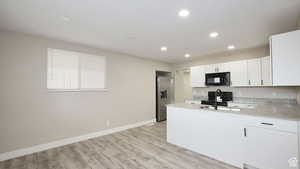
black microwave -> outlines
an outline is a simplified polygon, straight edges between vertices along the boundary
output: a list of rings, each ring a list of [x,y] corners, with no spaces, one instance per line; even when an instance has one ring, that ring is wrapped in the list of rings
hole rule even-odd
[[[221,72],[219,73],[206,73],[205,76],[205,84],[208,86],[230,86],[230,72]]]

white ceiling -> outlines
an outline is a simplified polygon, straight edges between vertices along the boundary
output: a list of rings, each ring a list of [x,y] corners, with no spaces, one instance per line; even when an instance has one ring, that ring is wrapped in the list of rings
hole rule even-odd
[[[261,45],[266,44],[270,35],[295,29],[300,16],[300,0],[0,0],[0,28],[5,29],[35,34],[75,42],[125,53],[132,55],[160,60],[174,63],[188,60],[183,57],[185,53],[189,53],[193,56],[199,56],[227,50],[226,47],[230,44],[234,44],[237,49],[248,48]],[[188,8],[192,14],[188,18],[184,19],[178,17],[178,11],[183,8]],[[211,39],[208,34],[214,31],[219,32],[220,36],[216,39]],[[168,51],[163,53],[159,50],[161,46],[168,46]],[[68,17],[70,21],[64,21],[63,17]]]

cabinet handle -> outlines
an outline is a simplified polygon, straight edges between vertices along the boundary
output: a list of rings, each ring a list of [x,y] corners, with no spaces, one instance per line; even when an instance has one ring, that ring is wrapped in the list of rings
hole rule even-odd
[[[275,124],[269,123],[264,123],[264,122],[260,124],[265,125],[273,126]]]
[[[244,130],[244,137],[247,137],[247,131],[245,127]]]

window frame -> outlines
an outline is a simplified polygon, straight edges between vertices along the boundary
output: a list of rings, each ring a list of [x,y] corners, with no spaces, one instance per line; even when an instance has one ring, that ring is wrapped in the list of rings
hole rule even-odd
[[[98,55],[85,53],[68,50],[53,48],[47,48],[47,54],[46,79],[46,88],[48,91],[49,92],[96,92],[108,91],[107,86],[107,57]],[[78,75],[78,82],[77,80],[78,86],[78,88],[74,89],[62,89],[56,88],[58,89],[52,88],[48,88],[48,82],[49,58],[49,53],[51,53],[50,50],[57,50],[66,52],[70,52],[77,53],[78,55],[78,72],[77,77]],[[104,88],[81,88],[81,80],[82,64],[81,60],[82,56],[80,55],[90,55],[98,57],[102,57],[104,60]]]

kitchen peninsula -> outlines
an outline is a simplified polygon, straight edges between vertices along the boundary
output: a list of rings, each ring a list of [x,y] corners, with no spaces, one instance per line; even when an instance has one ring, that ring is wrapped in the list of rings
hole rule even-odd
[[[298,105],[282,104],[258,104],[254,107],[247,108],[247,104],[241,104],[235,105],[235,109],[219,110],[215,110],[200,104],[191,104],[182,103],[176,104],[168,105],[167,137],[168,142],[194,151],[206,156],[213,158],[240,168],[247,166],[253,166],[264,169],[281,169],[298,168],[299,146],[299,131],[300,109]]]

